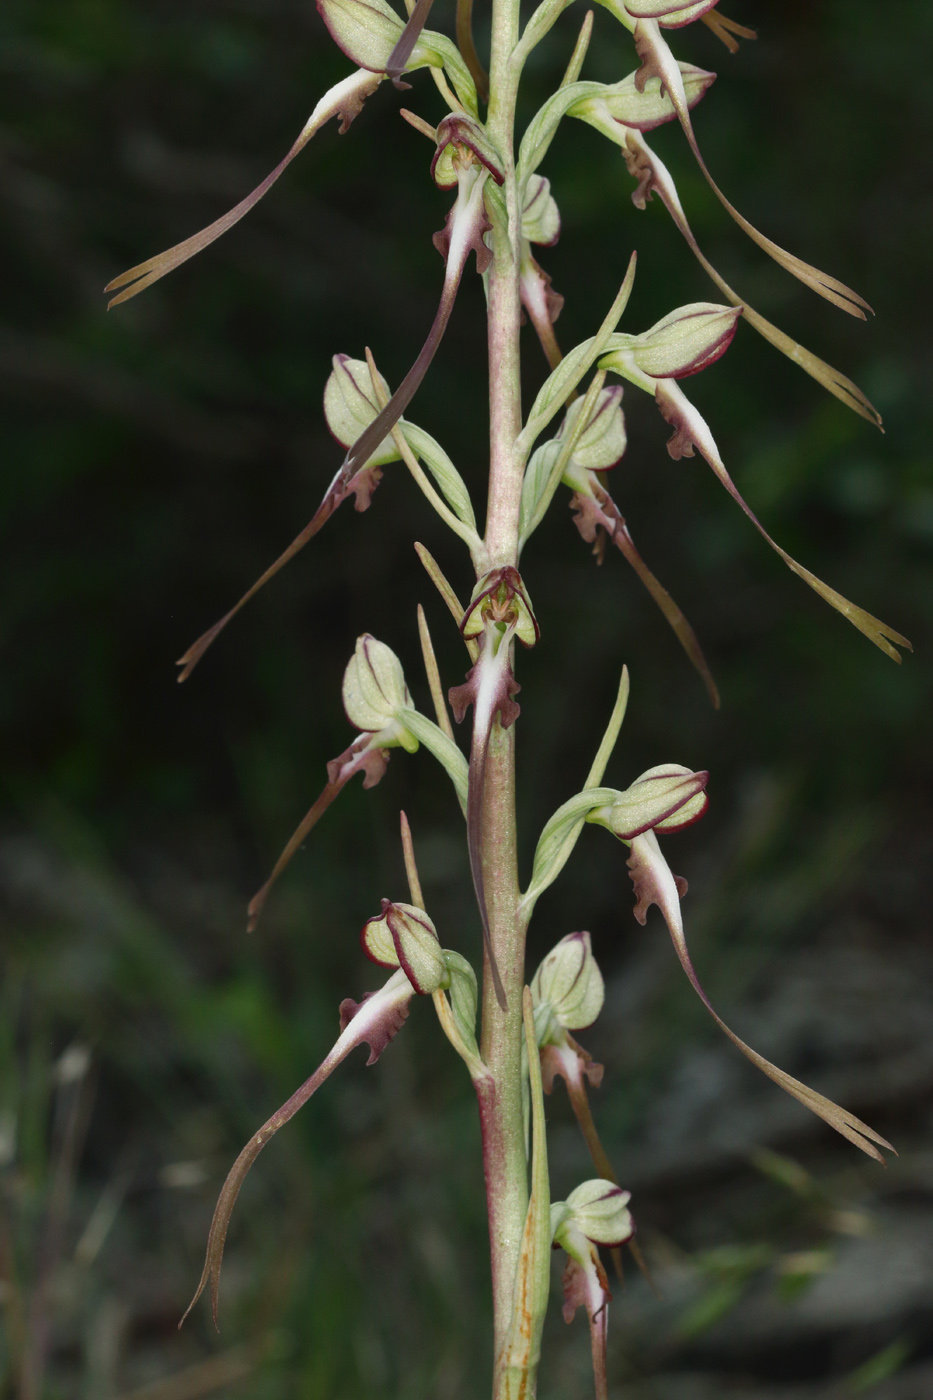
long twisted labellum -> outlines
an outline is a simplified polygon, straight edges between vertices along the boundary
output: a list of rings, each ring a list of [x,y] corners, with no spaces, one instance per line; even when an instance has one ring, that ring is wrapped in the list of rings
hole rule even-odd
[[[285,566],[319,531],[346,497],[348,490],[340,487],[340,473],[338,471],[311,520],[277,559],[273,562],[225,615],[196,640],[178,660],[177,664],[182,668],[177,678],[179,684],[188,679],[196,665],[216,638],[251,598]],[[358,510],[362,503],[358,497]]]
[[[653,831],[649,831],[633,839],[628,863],[637,899],[634,916],[644,925],[650,904],[658,904],[665,919],[679,960],[693,988],[719,1027],[746,1058],[788,1093],[868,1155],[882,1163],[884,1159],[875,1144],[894,1152],[893,1146],[861,1120],[777,1067],[741,1040],[723,1021],[713,1007],[699,981],[687,948],[681,913],[679,896],[686,891],[686,883],[672,875]]]
[[[181,1327],[210,1280],[212,1312],[215,1328],[218,1324],[219,1280],[227,1229],[238,1194],[250,1167],[275,1133],[291,1119],[357,1045],[368,1043],[371,1051],[368,1064],[373,1064],[404,1023],[414,991],[405,973],[399,969],[378,992],[369,994],[358,1004],[347,998],[340,1006],[341,1034],[329,1054],[310,1078],[273,1114],[244,1147],[227,1176],[216,1205],[209,1233],[204,1267],[196,1290],[178,1325]]]
[[[336,115],[341,118],[340,134],[344,134],[367,98],[382,81],[382,74],[361,69],[335,85],[320,101],[303,129],[286,155],[266,178],[243,200],[219,219],[191,237],[123,273],[106,285],[105,292],[124,288],[107,303],[109,309],[133,297],[201,251],[239,222],[264,196],[294,158],[323,125]]]
[[[446,270],[439,307],[425,343],[414,364],[387,404],[349,450],[338,475],[338,481],[346,487],[374,450],[391,431],[415,395],[434,357],[446,330],[469,253],[475,250],[478,270],[483,272],[491,256],[482,239],[487,223],[483,202],[483,190],[487,171],[475,168],[459,183],[457,200],[443,233],[434,240],[446,257]]]
[[[448,220],[446,253],[447,265],[439,307],[427,339],[414,365],[387,404],[352,445],[310,522],[242,597],[234,607],[197,640],[179,660],[182,670],[177,680],[185,681],[211,644],[246,603],[289,562],[319,531],[351,491],[357,493],[357,509],[365,508],[378,475],[368,484],[363,475],[369,459],[398,422],[422,382],[446,330],[469,252],[474,249],[481,270],[484,256],[490,256],[481,239],[485,221],[482,193],[486,173],[484,169],[475,173],[473,180],[460,185],[456,204]]]
[[[656,19],[638,20],[634,34],[635,44],[643,65],[635,79],[641,90],[649,76],[657,76],[669,94],[693,154],[707,182],[721,204],[744,232],[761,248],[781,266],[824,298],[848,313],[862,320],[871,308],[864,299],[841,282],[789,253],[757,230],[729,201],[713,179],[700,152],[693,128],[679,67],[661,33]]]
[[[615,503],[601,485],[594,486],[595,498],[575,492],[571,500],[571,509],[576,512],[576,523],[583,539],[598,546],[597,529],[602,528],[633,569],[661,611],[703,682],[714,708],[720,708],[720,695],[694,629],[676,602],[646,564],[635,545],[625,520]]]
[[[857,385],[771,323],[740,297],[711,264],[700,248],[687,220],[672,178],[665,165],[650,149],[639,132],[629,131],[624,154],[629,173],[638,181],[638,187],[631,197],[639,209],[657,192],[678,229],[712,280],[734,306],[743,305],[743,319],[752,325],[762,336],[848,407],[876,426],[881,427],[881,416]]]
[[[910,641],[883,622],[851,602],[799,563],[771,537],[741,495],[720,458],[715,442],[706,422],[673,380],[663,379],[655,383],[655,397],[662,415],[676,430],[668,445],[668,451],[673,458],[692,456],[694,446],[698,447],[720,481],[761,535],[790,569],[893,660],[900,663],[901,659],[894,643],[912,651]]]
[[[372,745],[372,734],[363,734],[342,755],[328,764],[328,782],[287,843],[268,878],[249,904],[247,931],[254,932],[272,888],[285,870],[316,824],[350,779],[358,772],[364,772],[364,787],[372,787],[381,779],[389,758],[388,750]]]
[[[385,72],[386,76],[393,81],[396,87],[403,88],[409,86],[400,82],[401,75],[405,70],[415,46],[424,28],[433,4],[433,0],[418,0],[387,62]]]

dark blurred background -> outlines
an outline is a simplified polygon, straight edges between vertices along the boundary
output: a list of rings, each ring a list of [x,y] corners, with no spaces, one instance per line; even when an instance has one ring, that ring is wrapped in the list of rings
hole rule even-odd
[[[310,516],[339,461],[319,407],[332,353],[372,350],[391,384],[408,369],[433,314],[442,266],[429,241],[450,201],[429,182],[430,146],[397,116],[405,104],[435,123],[443,109],[426,73],[402,96],[383,86],[345,137],[328,126],[248,219],[201,257],[109,315],[100,290],[113,275],[212,221],[251,189],[285,152],[321,93],[348,70],[308,0],[7,0],[0,16],[3,475],[0,886],[5,971],[0,1022],[2,1396],[104,1399],[470,1397],[487,1394],[489,1300],[478,1132],[468,1084],[423,1005],[375,1070],[354,1058],[261,1157],[239,1199],[225,1261],[220,1339],[202,1302],[180,1335],[175,1325],[197,1278],[216,1191],[242,1142],[315,1066],[333,1039],[338,1001],[379,984],[355,937],[383,895],[404,898],[397,810],[409,811],[431,912],[445,942],[479,958],[462,830],[447,782],[428,757],[397,753],[377,790],[347,789],[284,878],[256,935],[245,934],[245,905],[351,735],[338,698],[355,635],[367,629],[394,646],[425,709],[414,607],[426,605],[446,685],[461,680],[467,658],[411,547],[421,538],[466,595],[468,563],[396,465],[363,516],[344,506],[317,540],[241,614],[182,689],[173,659],[238,597]],[[929,470],[929,271],[930,6],[729,0],[726,13],[761,30],[734,58],[699,24],[672,36],[677,55],[721,74],[695,117],[702,147],[719,182],[756,226],[865,294],[878,316],[862,326],[817,300],[746,242],[707,190],[674,127],[655,134],[704,250],[749,301],[859,382],[885,416],[884,436],[830,398],[744,326],[723,361],[689,384],[741,489],[782,544],[836,587],[911,637],[918,651],[897,668],[785,570],[699,461],[671,462],[655,407],[628,389],[629,452],[609,483],[646,558],[691,616],[724,695],[718,714],[620,555],[596,568],[560,496],[523,562],[544,635],[521,663],[521,833],[526,872],[541,822],[582,780],[626,661],[633,699],[608,779],[620,785],[667,759],[712,770],[710,815],[666,848],[692,886],[685,908],[695,961],[715,1005],[757,1048],[871,1121],[901,1152],[883,1171],[755,1073],[722,1039],[683,979],[657,914],[635,925],[623,850],[588,830],[561,882],[542,900],[531,934],[531,967],[569,929],[588,927],[609,988],[604,1015],[583,1041],[607,1067],[595,1112],[634,1209],[660,1300],[634,1274],[611,1308],[613,1393],[643,1400],[818,1400],[853,1394],[909,1400],[933,1394],[933,1156],[928,691],[933,485]],[[544,166],[564,215],[561,243],[540,257],[568,302],[558,329],[565,348],[593,332],[637,246],[640,271],[624,327],[641,331],[677,303],[718,297],[657,202],[638,213],[620,155],[585,126],[565,124]],[[471,273],[443,349],[409,415],[448,446],[480,506],[485,493],[483,290]],[[558,1400],[589,1395],[585,1321],[564,1327],[554,1297],[541,1395]],[[521,113],[528,119],[563,70],[582,12],[570,11],[530,62]],[[560,1085],[550,1106],[555,1199],[589,1174]],[[636,66],[629,37],[602,11],[584,76],[613,81]],[[528,333],[527,403],[544,373]],[[433,25],[451,32],[451,4],[437,0]]]

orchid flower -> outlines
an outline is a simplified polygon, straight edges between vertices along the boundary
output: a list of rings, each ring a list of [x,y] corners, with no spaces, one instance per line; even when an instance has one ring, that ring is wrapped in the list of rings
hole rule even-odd
[[[718,690],[695,633],[680,608],[645,563],[637,549],[621,512],[606,488],[604,473],[620,461],[627,446],[621,386],[605,388],[595,382],[586,398],[571,403],[556,437],[537,449],[530,460],[523,485],[521,531],[522,548],[540,521],[560,480],[574,492],[570,504],[582,539],[593,544],[598,562],[602,562],[605,535],[615,543],[656,602],[704,682],[714,707],[720,706]],[[612,344],[629,349],[633,363],[643,370],[662,371],[672,378],[689,377],[719,360],[731,343],[742,309],[697,302],[674,310],[641,336],[614,335]],[[613,365],[608,357],[600,363]]]
[[[675,59],[662,33],[662,28],[679,28],[702,17],[714,8],[715,2],[685,3],[681,0],[622,0],[601,0],[631,32],[642,65],[633,76],[638,92],[644,91],[650,81],[655,81],[671,102],[695,158],[709,186],[727,212],[750,238],[780,265],[823,297],[860,320],[871,310],[866,301],[837,279],[828,276],[782,248],[757,230],[728,200],[711,175],[698,146],[690,114],[690,104],[681,66]]]
[[[535,1015],[535,1027],[540,1054],[544,1093],[551,1093],[556,1076],[564,1079],[573,1110],[596,1169],[607,1180],[616,1181],[613,1169],[596,1131],[586,1092],[586,1082],[597,1088],[603,1079],[603,1069],[570,1033],[591,1026],[602,1009],[605,993],[603,979],[592,952],[590,933],[583,931],[569,934],[555,946],[538,967],[531,984]]]
[[[345,751],[327,764],[328,782],[285,846],[266,882],[252,899],[248,907],[249,931],[255,928],[272,888],[320,818],[353,776],[362,772],[364,789],[374,787],[384,776],[392,748],[400,747],[413,754],[423,742],[446,769],[460,795],[466,799],[466,762],[454,743],[438,726],[414,709],[399,660],[389,647],[365,633],[357,641],[355,651],[346,669],[343,682],[343,702],[347,718],[362,733]]]
[[[608,1400],[609,1394],[606,1360],[608,1305],[612,1298],[606,1274],[599,1259],[598,1245],[616,1248],[633,1237],[634,1224],[627,1208],[631,1193],[602,1179],[583,1182],[565,1200],[551,1205],[551,1222],[554,1247],[564,1249],[569,1258],[562,1280],[564,1298],[563,1315],[565,1322],[570,1323],[581,1305],[585,1308],[589,1324],[596,1400]]]
[[[296,1114],[357,1045],[369,1044],[368,1066],[374,1065],[407,1019],[413,996],[431,996],[446,1032],[465,1059],[472,1057],[485,1072],[475,1047],[476,979],[468,965],[457,953],[441,948],[434,924],[422,908],[383,899],[381,913],[367,921],[359,937],[364,953],[375,964],[395,970],[381,989],[365,994],[359,1003],[347,997],[339,1006],[339,1038],[315,1072],[257,1131],[239,1154],[222,1187],[211,1223],[203,1270],[196,1290],[178,1326],[182,1325],[210,1280],[213,1320],[218,1325],[219,1278],[228,1226],[239,1191],[254,1161],[276,1132]],[[443,994],[450,989],[453,1008]]]
[[[210,1280],[213,1322],[218,1326],[219,1280],[228,1226],[239,1191],[253,1163],[275,1133],[295,1115],[356,1046],[367,1043],[371,1049],[367,1065],[374,1064],[407,1019],[410,1001],[417,991],[402,968],[393,974],[379,991],[366,994],[359,1003],[347,998],[340,1005],[340,1035],[331,1050],[316,1070],[250,1139],[237,1158],[224,1183],[211,1222],[204,1266],[197,1288],[180,1322],[181,1327]]]
[[[896,645],[912,650],[910,641],[883,622],[847,599],[799,563],[772,538],[743,498],[722,461],[712,433],[702,416],[680,388],[675,378],[656,372],[667,369],[664,359],[655,360],[640,353],[638,345],[626,336],[614,336],[612,349],[600,362],[602,368],[615,371],[653,396],[664,419],[675,429],[667,444],[669,455],[675,460],[694,456],[694,449],[698,448],[722,484],[765,540],[791,570],[894,661],[901,661]],[[654,373],[648,372],[647,365],[653,365]]]
[[[673,875],[659,846],[658,837],[690,824],[703,816],[708,804],[705,791],[707,775],[672,765],[648,771],[611,803],[592,811],[587,820],[604,826],[631,848],[628,864],[636,895],[635,918],[644,925],[649,907],[658,905],[667,925],[677,956],[690,982],[713,1019],[741,1053],[772,1080],[856,1146],[880,1162],[884,1160],[877,1146],[895,1151],[889,1143],[861,1120],[777,1067],[741,1040],[715,1011],[698,978],[687,948],[680,903],[687,890],[687,882],[681,877]]]
[[[699,250],[670,175],[646,142],[654,128],[678,121],[706,180],[730,216],[772,258],[829,301],[863,320],[869,306],[846,286],[778,247],[740,215],[714,181],[699,149],[692,115],[715,81],[715,73],[674,59],[666,33],[699,20],[731,49],[754,32],[718,14],[715,0],[601,0],[632,35],[640,66],[613,84],[580,79],[594,21],[586,14],[561,82],[529,122],[517,151],[515,121],[524,66],[570,1],[539,0],[525,21],[518,0],[493,0],[488,80],[471,39],[472,0],[456,0],[457,45],[426,27],[434,0],[404,0],[404,15],[387,0],[316,0],[325,25],[354,70],[325,94],[283,160],[250,195],[201,232],[114,279],[112,305],[127,300],[214,242],[250,210],[315,134],[335,117],[343,134],[383,82],[406,88],[405,74],[428,69],[447,112],[439,121],[403,110],[401,116],[432,143],[431,180],[453,203],[433,243],[445,264],[437,307],[417,359],[393,391],[371,354],[335,353],[324,393],[324,419],[343,456],[309,523],[248,591],[181,659],[183,681],[238,610],[312,538],[350,495],[364,512],[389,465],[400,461],[469,556],[473,589],[466,606],[423,543],[415,549],[458,627],[472,664],[465,681],[445,692],[423,608],[417,626],[436,723],[416,709],[397,654],[367,632],[359,636],[343,677],[342,704],[357,737],[327,767],[326,783],[248,908],[252,930],[276,881],[327,808],[357,773],[367,789],[381,781],[393,749],[428,750],[449,776],[466,823],[466,844],[484,939],[483,1022],[477,1029],[479,985],[471,963],[442,944],[425,906],[408,819],[400,814],[408,902],[385,900],[360,933],[362,951],[389,975],[381,990],[341,1004],[337,1040],[314,1073],[248,1141],[228,1174],[215,1209],[194,1304],[209,1283],[214,1317],[227,1228],[243,1180],[259,1153],[358,1045],[369,1044],[372,1065],[405,1021],[414,996],[430,997],[441,1027],[471,1077],[479,1108],[492,1266],[494,1396],[506,1400],[534,1395],[554,1247],[565,1249],[564,1315],[568,1323],[582,1305],[588,1317],[597,1400],[609,1400],[606,1351],[609,1287],[598,1249],[628,1245],[644,1272],[628,1201],[595,1128],[586,1087],[600,1085],[603,1069],[574,1037],[595,1021],[606,994],[587,931],[562,937],[525,986],[524,939],[538,900],[564,869],[587,822],[603,826],[627,847],[639,922],[658,904],[684,972],[720,1028],[752,1063],[871,1157],[890,1145],[868,1126],[758,1055],[725,1025],[703,991],[687,949],[681,910],[686,883],[671,873],[658,841],[704,816],[709,773],[672,763],[651,767],[623,790],[602,785],[628,706],[629,674],[623,665],[612,712],[580,789],[560,804],[539,832],[527,888],[520,890],[515,812],[516,642],[534,647],[540,630],[519,565],[561,484],[569,488],[575,524],[600,561],[610,539],[649,590],[718,705],[718,693],[693,628],[640,556],[605,479],[628,446],[620,376],[651,395],[674,433],[667,445],[673,459],[700,454],[782,560],[892,658],[907,640],[840,596],[778,546],[737,491],[705,422],[680,384],[724,355],[742,318],[864,418],[881,421],[855,385],[772,326],[732,290]],[[565,117],[580,121],[619,147],[637,186],[632,199],[640,209],[656,193],[729,305],[698,302],[676,308],[641,334],[617,331],[635,282],[634,252],[617,294],[593,332],[563,355],[554,327],[564,302],[538,258],[561,234],[561,216],[542,165]],[[470,487],[439,442],[405,417],[445,336],[472,253],[488,302],[490,456],[484,534],[478,528]],[[598,1175],[551,1205],[544,1098],[562,1078]],[[520,329],[528,317],[551,370],[523,410]],[[469,761],[454,740],[448,702],[458,724],[473,709]],[[480,118],[479,97],[489,101],[487,122]]]

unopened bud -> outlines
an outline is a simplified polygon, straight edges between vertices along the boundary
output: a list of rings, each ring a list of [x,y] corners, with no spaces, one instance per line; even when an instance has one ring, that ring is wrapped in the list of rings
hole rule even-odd
[[[569,115],[585,121],[618,143],[624,134],[618,128],[631,128],[641,131],[649,131],[676,118],[676,109],[658,77],[649,77],[641,92],[636,85],[636,74],[632,73],[621,81],[593,95],[582,98],[569,108]],[[686,63],[678,63],[689,109],[696,105],[716,78],[715,74]]]
[[[616,337],[617,347],[600,361],[600,367],[624,374],[630,366],[653,378],[685,378],[713,364],[727,349],[735,333],[736,325],[743,308],[707,303],[694,303],[675,309],[647,331],[636,337]]]
[[[364,634],[357,640],[355,652],[345,671],[342,691],[345,710],[350,722],[364,732],[392,731],[386,737],[386,747],[393,741],[412,753],[418,749],[418,741],[405,728],[398,715],[401,710],[413,708],[400,662],[391,649],[368,634]]]
[[[403,969],[416,993],[427,996],[449,983],[448,968],[433,923],[424,911],[408,904],[396,903],[383,899],[381,915],[367,921],[361,933],[361,943],[368,958],[382,966]]]
[[[710,775],[704,770],[696,772],[679,765],[667,764],[646,771],[612,802],[591,812],[587,820],[604,826],[620,839],[630,841],[648,829],[661,834],[669,833],[691,824],[703,816],[709,804],[705,789]]]
[[[573,1031],[585,1028],[593,1023],[602,1009],[605,995],[603,978],[593,955],[589,931],[570,933],[555,946],[538,967],[531,984],[536,1013],[536,1024],[545,1007],[561,1029]],[[541,1026],[545,1042],[553,1036],[553,1029]]]
[[[324,412],[328,427],[338,443],[346,448],[351,447],[376,418],[380,410],[374,395],[370,371],[366,361],[354,360],[343,354],[333,356],[333,370],[326,383],[324,394]],[[391,438],[387,436],[365,464],[371,467],[382,466],[399,459],[399,454]],[[386,381],[378,374],[378,380],[387,400],[391,395]]]

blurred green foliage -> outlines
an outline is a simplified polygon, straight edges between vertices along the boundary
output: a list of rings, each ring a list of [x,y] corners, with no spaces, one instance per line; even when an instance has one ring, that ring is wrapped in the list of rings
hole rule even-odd
[[[423,539],[464,594],[469,573],[400,468],[391,468],[366,515],[344,507],[315,542],[237,620],[181,690],[171,662],[234,601],[310,517],[339,460],[319,408],[331,354],[371,349],[392,385],[409,368],[433,313],[442,267],[429,242],[447,207],[427,177],[431,148],[397,116],[400,104],[438,120],[440,100],[424,74],[404,96],[383,87],[345,137],[327,127],[244,224],[141,298],[107,316],[100,290],[112,275],[205,225],[244,195],[285,152],[318,97],[347,68],[308,2],[8,0],[0,15],[0,253],[5,268],[0,365],[4,441],[0,867],[5,955],[0,1132],[5,1174],[3,1395],[35,1334],[37,1283],[50,1332],[48,1396],[107,1396],[198,1364],[212,1344],[200,1311],[177,1340],[173,1326],[195,1281],[215,1190],[241,1142],[313,1068],[331,1042],[339,999],[373,984],[355,936],[382,896],[404,897],[396,813],[409,811],[430,910],[444,941],[478,958],[465,850],[444,775],[399,753],[376,791],[347,790],[282,883],[259,935],[245,935],[243,908],[348,738],[338,686],[356,634],[367,629],[394,646],[424,707],[414,605],[426,604],[446,684],[459,682],[467,659],[410,546]],[[541,823],[585,773],[624,660],[632,670],[632,704],[608,778],[621,784],[662,758],[712,769],[712,812],[673,852],[695,886],[688,912],[716,1000],[741,999],[762,968],[808,940],[854,887],[877,918],[929,937],[916,880],[878,859],[930,832],[929,648],[933,483],[929,469],[928,195],[922,192],[931,113],[928,73],[903,61],[933,41],[933,12],[916,0],[883,26],[874,4],[797,0],[772,11],[732,0],[726,10],[762,34],[731,58],[700,25],[675,35],[678,55],[721,73],[696,116],[699,138],[719,182],[757,227],[866,294],[878,318],[862,327],[806,294],[745,242],[704,186],[676,129],[657,133],[702,246],[743,296],[865,387],[886,419],[880,436],[741,327],[730,354],[690,386],[742,491],[782,545],[838,588],[914,639],[919,653],[897,669],[782,568],[699,461],[670,462],[655,408],[626,391],[630,446],[610,485],[647,560],[690,614],[724,694],[718,715],[620,557],[596,569],[559,498],[524,560],[544,640],[522,663],[521,834],[527,861]],[[489,1365],[481,1169],[471,1096],[420,1006],[376,1071],[352,1063],[257,1163],[237,1208],[224,1279],[224,1345],[244,1344],[250,1398],[481,1395]],[[568,302],[557,329],[566,348],[596,327],[637,245],[640,271],[625,326],[640,331],[676,303],[716,297],[657,202],[638,214],[621,159],[586,127],[567,124],[545,165],[564,218],[561,243],[540,258]],[[609,1067],[599,1109],[621,1172],[662,1079],[685,1044],[713,1035],[670,964],[634,1044],[599,1047]],[[485,355],[482,287],[467,282],[446,342],[410,414],[450,449],[479,502],[484,491]],[[657,930],[634,928],[620,852],[591,836],[542,905],[531,938],[531,965],[570,927],[588,926],[606,973],[617,974]],[[570,11],[531,61],[522,112],[529,117],[566,61],[580,15]],[[635,67],[629,39],[601,12],[586,75],[611,81]],[[772,1247],[753,1237],[714,1278],[737,1296]],[[554,1396],[575,1393],[586,1339],[571,1328],[551,1372]],[[92,1067],[69,1080],[68,1046],[89,1046]],[[528,394],[544,372],[528,328]],[[438,0],[432,25],[450,28],[452,7]]]

